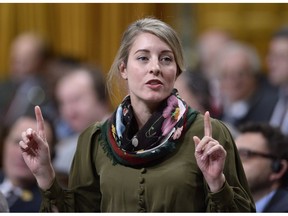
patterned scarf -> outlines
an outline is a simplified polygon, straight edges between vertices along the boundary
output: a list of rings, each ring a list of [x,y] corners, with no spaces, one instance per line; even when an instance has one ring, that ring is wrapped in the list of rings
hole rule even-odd
[[[102,147],[108,156],[113,160],[114,164],[120,163],[121,164],[131,166],[136,166],[145,165],[165,156],[170,152],[176,149],[176,144],[193,122],[197,116],[198,112],[191,109],[180,97],[176,89],[175,88],[171,94],[152,115],[143,127],[139,131],[131,103],[130,96],[126,96],[109,120],[104,123],[103,128],[106,132],[106,142],[101,142]]]

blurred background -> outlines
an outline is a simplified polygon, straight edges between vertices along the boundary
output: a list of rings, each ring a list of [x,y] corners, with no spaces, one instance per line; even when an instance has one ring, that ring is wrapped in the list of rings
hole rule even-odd
[[[149,16],[158,18],[171,25],[179,34],[183,47],[187,71],[181,74],[174,85],[188,105],[202,113],[208,110],[213,117],[223,121],[227,126],[235,138],[241,134],[241,126],[248,122],[270,124],[281,129],[282,133],[288,136],[288,27],[278,31],[284,26],[288,26],[288,4],[284,3],[0,3],[0,191],[7,200],[8,206],[2,211],[19,212],[39,212],[41,198],[36,181],[24,161],[18,144],[23,130],[35,126],[34,105],[40,105],[48,127],[51,156],[58,179],[63,186],[67,186],[68,175],[76,147],[79,134],[92,123],[106,120],[121,101],[126,92],[118,89],[113,85],[114,94],[107,95],[105,79],[119,47],[122,35],[128,25],[136,20]],[[278,172],[280,181],[288,182],[283,176],[288,176],[288,166],[280,166],[277,159],[278,168],[265,167],[261,169],[256,165],[252,173]],[[280,145],[279,150],[280,158],[288,159],[288,152]],[[271,178],[260,178],[267,183],[261,185],[268,186]],[[246,140],[250,148],[256,140]],[[286,208],[287,195],[283,203]],[[252,156],[258,155],[254,152]]]
[[[193,65],[197,59],[194,52],[195,38],[203,32],[212,28],[219,28],[227,31],[237,39],[246,42],[255,46],[263,60],[267,51],[268,41],[273,31],[288,22],[288,4],[282,3],[183,3],[179,4],[175,3],[124,3],[0,3],[0,39],[1,43],[0,56],[0,79],[7,77],[9,69],[9,50],[13,39],[19,34],[26,31],[31,31],[36,32],[48,41],[54,53],[64,55],[69,55],[85,61],[97,64],[102,68],[104,73],[107,73],[118,48],[121,35],[129,23],[145,16],[154,16],[161,19],[174,27],[179,33],[185,48],[187,63]]]

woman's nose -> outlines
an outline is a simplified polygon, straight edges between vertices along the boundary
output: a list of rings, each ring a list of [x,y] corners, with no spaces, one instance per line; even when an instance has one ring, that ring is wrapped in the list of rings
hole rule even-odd
[[[152,73],[156,76],[158,76],[160,74],[160,70],[159,61],[154,60],[154,61],[151,62],[150,74],[151,73]]]

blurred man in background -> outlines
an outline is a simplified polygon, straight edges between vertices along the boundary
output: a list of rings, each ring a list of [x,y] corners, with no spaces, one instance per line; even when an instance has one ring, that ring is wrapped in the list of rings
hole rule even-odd
[[[58,79],[55,86],[55,96],[60,115],[63,120],[68,123],[68,124],[75,133],[67,138],[60,140],[60,142],[56,144],[56,154],[53,163],[55,170],[59,173],[63,173],[64,176],[69,174],[71,164],[76,150],[78,137],[80,133],[93,123],[104,120],[110,115],[110,104],[106,92],[105,81],[100,70],[90,66],[83,65],[67,71],[64,73]]]
[[[211,107],[212,105],[210,112],[212,117],[219,117],[221,110],[222,99],[220,94],[219,79],[219,75],[216,69],[217,58],[222,49],[226,46],[225,45],[233,40],[232,35],[228,32],[224,30],[220,29],[209,29],[199,35],[197,42],[197,51],[199,55],[199,63],[196,69],[201,72],[205,76],[208,81],[209,85],[209,89],[211,89],[211,98],[212,96]]]
[[[244,43],[233,41],[235,42],[228,43],[221,51],[217,59],[217,68],[220,80],[220,87],[222,99],[222,114],[220,115],[220,119],[236,128],[240,125],[249,121],[258,122],[269,122],[275,105],[277,100],[277,91],[269,85],[266,78],[261,71],[261,66],[259,56],[254,48]]]
[[[269,45],[269,50],[267,58],[267,62],[269,79],[274,85],[279,87],[279,98],[270,121],[270,123],[274,126],[280,127],[284,134],[288,135],[288,27],[284,27],[279,30],[273,35]]]
[[[50,110],[53,114],[53,109],[48,105],[50,101],[47,96],[45,83],[43,80],[44,70],[49,54],[49,50],[46,42],[39,36],[33,33],[24,33],[17,36],[14,40],[11,46],[10,61],[10,69],[8,78],[0,83],[0,128],[7,125],[11,125],[17,119],[25,113],[33,111],[35,105],[40,105],[46,113]]]
[[[3,132],[3,136],[1,139],[1,143],[3,146],[3,168],[0,172],[0,190],[8,201],[10,212],[39,212],[41,201],[41,195],[35,178],[26,164],[22,156],[22,152],[19,146],[19,141],[22,137],[21,138],[22,131],[28,128],[36,129],[37,123],[35,117],[32,112],[32,114],[25,114],[21,117],[16,120],[12,125],[6,127]],[[46,138],[48,142],[51,146],[51,157],[53,157],[53,147],[52,145],[56,142],[55,137],[53,125],[47,121],[47,117],[45,117],[45,124]]]
[[[257,212],[288,212],[288,159],[288,144],[287,139],[278,128],[273,127],[267,123],[250,123],[243,125],[240,129],[240,134],[235,140],[238,150],[248,182],[256,207]]]
[[[189,68],[188,70],[180,74],[175,83],[175,87],[178,91],[182,99],[184,99],[187,104],[192,108],[199,111],[203,114],[207,111],[209,111],[212,109],[211,104],[211,100],[212,100],[208,81],[205,75],[196,69]]]

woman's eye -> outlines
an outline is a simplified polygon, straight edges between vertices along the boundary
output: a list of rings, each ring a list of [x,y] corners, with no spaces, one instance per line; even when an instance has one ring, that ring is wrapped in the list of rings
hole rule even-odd
[[[149,58],[145,56],[141,56],[136,59],[142,61],[147,61],[148,59]]]
[[[162,57],[161,60],[163,62],[172,62],[172,58],[168,56],[164,56],[166,57]]]

